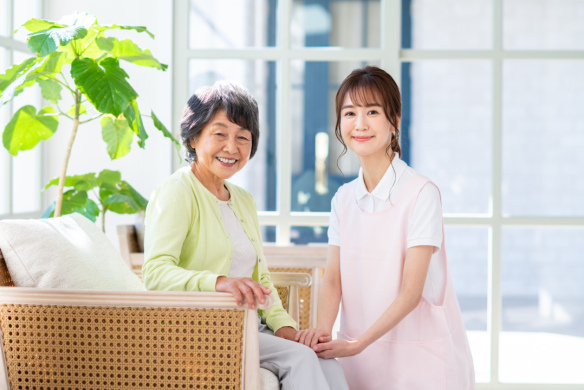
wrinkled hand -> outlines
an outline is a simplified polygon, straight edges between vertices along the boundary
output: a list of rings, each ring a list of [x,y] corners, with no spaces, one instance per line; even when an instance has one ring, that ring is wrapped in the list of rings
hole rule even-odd
[[[315,346],[319,343],[323,343],[331,341],[332,337],[330,333],[324,330],[317,328],[312,328],[310,329],[302,330],[297,333],[295,341],[314,349]]]
[[[313,349],[316,353],[319,358],[328,359],[333,358],[353,356],[363,351],[362,350],[359,345],[357,340],[353,341],[349,341],[342,339],[337,339],[329,342],[317,344]]]
[[[247,277],[237,278],[232,278],[221,276],[217,278],[215,289],[218,292],[226,292],[231,293],[234,297],[238,306],[242,305],[244,301],[248,303],[248,307],[251,309],[255,309],[255,299],[257,299],[260,304],[265,304],[265,295],[269,295],[271,292],[270,288],[261,285],[252,279]]]
[[[285,326],[280,328],[275,332],[275,336],[289,340],[295,341],[295,338],[297,334],[297,332],[294,328],[287,326]]]

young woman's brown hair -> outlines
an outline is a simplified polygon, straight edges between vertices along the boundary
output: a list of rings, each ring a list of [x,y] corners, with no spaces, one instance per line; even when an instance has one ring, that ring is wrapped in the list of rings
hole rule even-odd
[[[337,168],[339,159],[347,152],[347,147],[342,137],[340,126],[341,118],[341,110],[346,94],[348,93],[354,105],[365,106],[372,104],[376,104],[382,107],[387,118],[395,131],[390,143],[386,151],[386,153],[391,160],[393,156],[388,153],[391,150],[401,156],[401,151],[399,143],[399,124],[401,117],[401,95],[397,84],[394,80],[386,71],[374,66],[367,66],[363,68],[356,69],[344,79],[336,94],[336,119],[335,134],[337,138],[343,146],[343,150],[337,160]]]

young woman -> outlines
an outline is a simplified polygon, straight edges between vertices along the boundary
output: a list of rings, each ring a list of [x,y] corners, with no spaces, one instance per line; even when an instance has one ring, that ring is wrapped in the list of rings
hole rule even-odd
[[[318,307],[318,328],[298,332],[296,337],[298,341],[312,347],[321,358],[339,358],[351,390],[383,389],[410,390],[474,389],[474,372],[472,359],[457,299],[449,277],[444,242],[440,191],[430,180],[416,172],[400,159],[399,126],[401,115],[401,97],[397,85],[390,75],[375,66],[354,70],[343,82],[336,96],[336,136],[344,147],[344,154],[348,148],[357,155],[361,166],[358,178],[340,188],[333,199],[329,231],[329,250],[322,292]],[[341,302],[341,327],[336,340],[332,340],[331,333],[338,311]]]

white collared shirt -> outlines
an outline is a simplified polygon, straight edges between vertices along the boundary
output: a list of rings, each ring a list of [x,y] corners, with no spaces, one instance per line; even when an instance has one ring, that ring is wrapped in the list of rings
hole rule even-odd
[[[435,186],[427,184],[422,189],[416,202],[410,223],[407,242],[407,247],[426,245],[431,245],[435,247],[435,252],[439,250],[442,242],[442,210],[439,192]],[[360,209],[366,212],[375,212],[386,208],[391,205],[391,201],[397,197],[408,181],[416,172],[396,155],[381,180],[371,193],[367,191],[363,177],[362,169],[360,169],[355,188],[355,198]],[[340,228],[337,215],[338,203],[336,195],[332,200],[330,220],[328,235],[330,245],[340,246]]]
[[[435,246],[434,253],[440,250],[443,237],[442,226],[442,210],[439,191],[434,185],[426,184],[420,192],[416,201],[410,222],[407,241],[407,248],[425,245]],[[391,205],[393,199],[397,198],[408,181],[416,172],[396,155],[378,185],[371,192],[367,191],[363,177],[362,169],[360,169],[355,188],[355,198],[360,209],[366,212],[375,212],[386,208]],[[436,303],[440,293],[438,286],[442,285],[445,275],[437,263],[431,260],[423,296],[431,302]],[[340,229],[338,217],[338,199],[336,195],[332,198],[330,221],[328,231],[329,245],[340,246]]]

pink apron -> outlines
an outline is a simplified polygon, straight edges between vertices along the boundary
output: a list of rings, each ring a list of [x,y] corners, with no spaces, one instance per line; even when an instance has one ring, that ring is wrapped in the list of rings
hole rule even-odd
[[[448,274],[444,239],[440,251],[434,254],[432,261],[439,261],[445,269],[446,278],[441,305],[434,305],[423,298],[417,307],[396,326],[357,356],[339,359],[351,390],[466,390],[475,388],[473,363],[457,299]],[[339,193],[339,220],[341,229],[340,263],[342,287],[341,327],[337,337],[351,340],[360,336],[374,323],[396,298],[399,292],[406,253],[409,222],[418,195],[422,188],[430,180],[416,173],[409,181],[390,207],[378,212],[368,213],[361,211],[357,205],[354,194],[355,181],[345,185]]]

